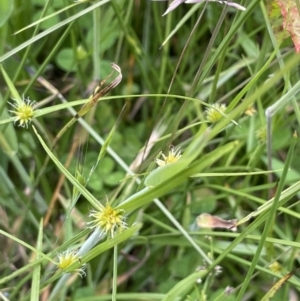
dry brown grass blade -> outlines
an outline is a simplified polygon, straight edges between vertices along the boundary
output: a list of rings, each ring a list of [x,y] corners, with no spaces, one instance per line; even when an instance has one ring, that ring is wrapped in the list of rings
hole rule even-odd
[[[265,295],[261,300],[262,301],[269,301],[275,294],[285,282],[293,276],[296,272],[300,270],[300,268],[297,269],[289,273],[282,278],[280,280],[276,282],[274,286],[271,287],[271,288]]]

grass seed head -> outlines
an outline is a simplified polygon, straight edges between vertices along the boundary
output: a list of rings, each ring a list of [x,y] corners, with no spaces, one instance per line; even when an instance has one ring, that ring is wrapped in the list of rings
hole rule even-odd
[[[66,273],[72,272],[76,272],[80,277],[82,277],[86,275],[85,270],[86,266],[84,263],[80,268],[73,270],[69,270],[69,267],[74,263],[78,261],[80,261],[80,259],[77,251],[72,250],[68,250],[64,252],[59,254],[58,253],[58,258],[59,262],[57,264],[58,269],[59,269]]]
[[[181,156],[181,152],[180,148],[175,149],[174,147],[171,147],[167,156],[166,156],[162,153],[161,155],[163,159],[156,159],[155,161],[159,167],[164,166],[171,163],[177,162]]]
[[[99,207],[97,210],[93,210],[91,211],[89,216],[95,219],[87,224],[90,224],[90,229],[98,228],[102,232],[100,233],[104,233],[110,237],[114,237],[116,233],[120,233],[121,232],[125,229],[127,228],[127,223],[125,221],[124,211],[120,209],[116,209],[112,208],[108,202],[105,207],[103,206]]]
[[[22,100],[18,101],[14,99],[14,103],[10,103],[10,104],[14,109],[15,110],[10,110],[11,114],[12,112],[16,117],[15,123],[19,121],[19,126],[28,128],[28,125],[31,121],[34,115],[34,107],[33,107],[35,103],[36,102],[32,101],[28,98],[27,99],[23,96]]]
[[[221,104],[215,103],[210,107],[206,109],[206,118],[209,122],[214,123],[218,122],[220,119],[224,117],[225,116],[221,113],[224,113],[226,109],[226,105],[225,104]]]

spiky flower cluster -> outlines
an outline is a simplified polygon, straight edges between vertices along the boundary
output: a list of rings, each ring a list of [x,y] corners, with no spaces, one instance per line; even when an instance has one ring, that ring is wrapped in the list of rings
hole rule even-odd
[[[167,156],[165,156],[162,152],[161,155],[163,159],[164,160],[160,159],[156,159],[155,161],[159,167],[164,166],[168,164],[173,163],[177,161],[178,161],[181,156],[181,152],[180,148],[175,149],[174,147],[171,147]]]
[[[224,113],[226,109],[227,108],[225,104],[221,104],[215,103],[210,107],[206,109],[206,118],[209,122],[214,123],[220,120],[220,119],[225,115],[221,113]]]
[[[10,105],[15,109],[9,111],[14,114],[16,116],[15,123],[19,121],[19,126],[28,128],[28,125],[31,121],[34,115],[34,106],[35,102],[34,101],[32,102],[28,97],[27,99],[23,96],[22,100],[18,100],[14,99],[14,103],[10,103]]]
[[[262,144],[266,143],[267,137],[267,131],[266,127],[262,127],[256,131],[256,137],[259,143]]]
[[[127,224],[125,221],[124,211],[121,209],[116,209],[112,208],[108,202],[105,207],[103,206],[99,206],[98,210],[93,210],[91,211],[89,216],[95,219],[87,224],[90,224],[90,228],[93,229],[97,228],[101,231],[102,235],[103,233],[112,238],[113,237],[118,233],[122,232],[123,230],[127,228]]]
[[[74,263],[78,261],[80,261],[80,259],[77,251],[72,250],[68,250],[64,252],[59,254],[58,253],[58,258],[59,262],[57,264],[58,269],[59,269],[66,273],[72,272],[76,272],[80,277],[82,277],[86,275],[85,270],[86,266],[84,263],[80,268],[73,270],[69,270],[69,267]]]

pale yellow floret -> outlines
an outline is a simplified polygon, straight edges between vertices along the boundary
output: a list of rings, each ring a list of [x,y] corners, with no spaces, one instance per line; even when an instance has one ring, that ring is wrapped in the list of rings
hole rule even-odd
[[[94,218],[95,219],[87,224],[91,224],[90,228],[99,228],[102,233],[104,233],[110,237],[114,237],[116,233],[120,232],[127,228],[127,224],[126,224],[124,215],[124,211],[120,209],[115,209],[111,207],[109,203],[107,203],[105,207],[103,206],[98,208],[100,209],[96,210],[92,210],[90,213],[90,217]]]
[[[164,166],[166,166],[165,165],[173,163],[178,161],[181,156],[181,152],[180,148],[175,149],[173,146],[169,151],[168,155],[166,156],[162,153],[161,155],[163,159],[156,159],[155,161],[159,167]]]
[[[214,123],[218,121],[225,116],[221,113],[224,113],[226,109],[226,105],[225,104],[221,104],[215,103],[210,107],[206,109],[206,118],[209,122]]]
[[[16,118],[14,123],[19,122],[19,126],[27,128],[29,123],[31,122],[33,117],[34,117],[34,106],[35,102],[30,101],[29,97],[27,99],[23,97],[23,99],[18,101],[14,99],[13,99],[15,103],[10,103],[10,105],[15,109],[9,111],[14,114]]]
[[[59,254],[58,253],[58,258],[59,262],[57,264],[58,269],[59,269],[66,273],[73,272],[77,273],[80,277],[82,277],[86,275],[85,270],[86,265],[84,263],[81,267],[74,270],[69,270],[69,267],[74,263],[78,261],[80,261],[80,259],[77,251],[72,250],[68,250],[64,252]]]

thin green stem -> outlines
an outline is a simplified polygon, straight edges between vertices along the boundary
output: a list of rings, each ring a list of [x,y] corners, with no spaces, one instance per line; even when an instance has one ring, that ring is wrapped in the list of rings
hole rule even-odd
[[[113,271],[112,294],[112,301],[116,301],[117,299],[117,285],[118,261],[118,245],[116,245],[114,246],[113,261]]]
[[[93,77],[94,81],[99,81],[101,77],[100,76],[100,8],[96,8],[93,12],[93,69],[94,73]]]

